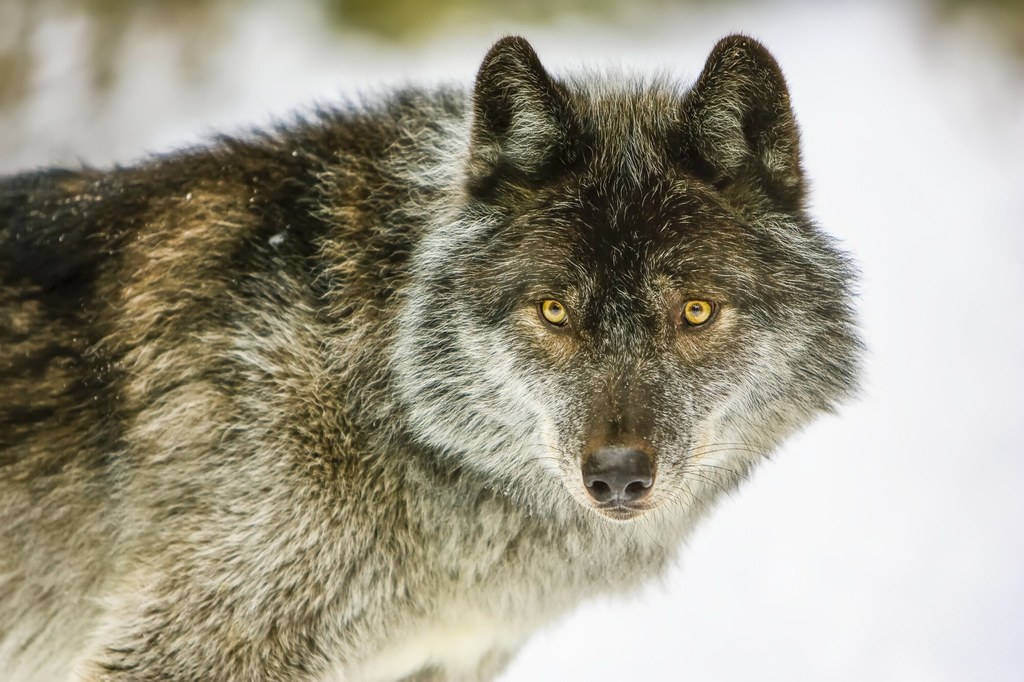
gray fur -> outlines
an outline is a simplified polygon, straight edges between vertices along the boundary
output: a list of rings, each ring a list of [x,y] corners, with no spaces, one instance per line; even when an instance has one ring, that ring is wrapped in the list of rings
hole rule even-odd
[[[851,310],[852,266],[806,216],[797,132],[781,72],[765,48],[747,37],[721,40],[692,89],[661,81],[549,76],[524,39],[504,38],[487,54],[473,90],[408,91],[244,140],[228,139],[124,169],[37,172],[0,181],[0,666],[14,680],[260,680],[491,679],[532,632],[588,597],[631,590],[662,571],[698,518],[789,434],[854,391],[860,347]],[[584,487],[579,467],[596,448],[621,445],[641,448],[652,460],[657,478],[644,503],[616,515],[597,508]],[[678,317],[682,302],[696,298],[717,303],[713,321],[692,330]],[[537,314],[538,300],[559,298],[570,312],[565,328],[551,329]]]

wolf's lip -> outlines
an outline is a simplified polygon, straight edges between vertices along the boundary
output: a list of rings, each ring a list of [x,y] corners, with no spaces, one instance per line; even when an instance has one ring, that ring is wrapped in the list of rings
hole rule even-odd
[[[652,505],[644,504],[604,503],[606,504],[593,504],[591,507],[601,514],[613,520],[625,521],[634,519],[650,509]]]

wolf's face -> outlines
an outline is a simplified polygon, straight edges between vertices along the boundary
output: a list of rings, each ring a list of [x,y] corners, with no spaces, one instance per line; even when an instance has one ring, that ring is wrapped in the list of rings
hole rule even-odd
[[[781,75],[767,51],[747,38],[732,38],[718,44],[696,86],[683,95],[663,85],[561,84],[549,78],[525,41],[510,38],[494,47],[478,75],[464,201],[429,235],[417,259],[414,283],[402,315],[395,365],[414,427],[422,438],[490,476],[505,490],[535,507],[570,498],[612,519],[629,519],[656,508],[705,506],[714,493],[729,486],[788,433],[847,393],[853,386],[858,345],[848,307],[849,268],[842,257],[803,215],[797,135]]]

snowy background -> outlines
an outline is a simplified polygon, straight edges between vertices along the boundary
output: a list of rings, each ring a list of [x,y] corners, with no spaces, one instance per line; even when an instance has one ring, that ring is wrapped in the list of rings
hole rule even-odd
[[[804,159],[812,184],[813,214],[853,252],[863,271],[860,310],[870,351],[864,398],[795,437],[702,524],[663,583],[642,589],[632,598],[591,604],[535,636],[503,680],[686,680],[1015,681],[1024,679],[1024,66],[982,20],[939,21],[929,5],[912,3],[641,4],[606,15],[566,14],[527,24],[475,17],[434,34],[400,42],[325,21],[316,3],[226,3],[215,36],[184,41],[155,14],[140,13],[118,28],[117,75],[97,94],[91,22],[82,12],[64,11],[26,21],[43,4],[0,0],[0,51],[15,40],[34,63],[17,100],[0,109],[0,173],[53,164],[126,162],[222,131],[262,124],[302,106],[406,81],[470,80],[492,39],[507,33],[524,33],[554,73],[580,65],[614,64],[643,71],[666,67],[688,81],[697,75],[713,42],[728,32],[743,31],[763,40],[783,65],[804,136]]]

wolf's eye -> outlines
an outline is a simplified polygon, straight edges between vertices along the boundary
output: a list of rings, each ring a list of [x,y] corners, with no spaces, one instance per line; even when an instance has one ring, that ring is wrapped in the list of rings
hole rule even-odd
[[[553,325],[560,326],[566,322],[567,313],[564,305],[558,301],[553,299],[545,299],[540,304],[539,308],[541,316],[545,321]]]
[[[683,316],[686,322],[690,325],[697,326],[705,324],[711,317],[714,311],[714,303],[703,300],[690,300],[685,303],[683,310]]]

